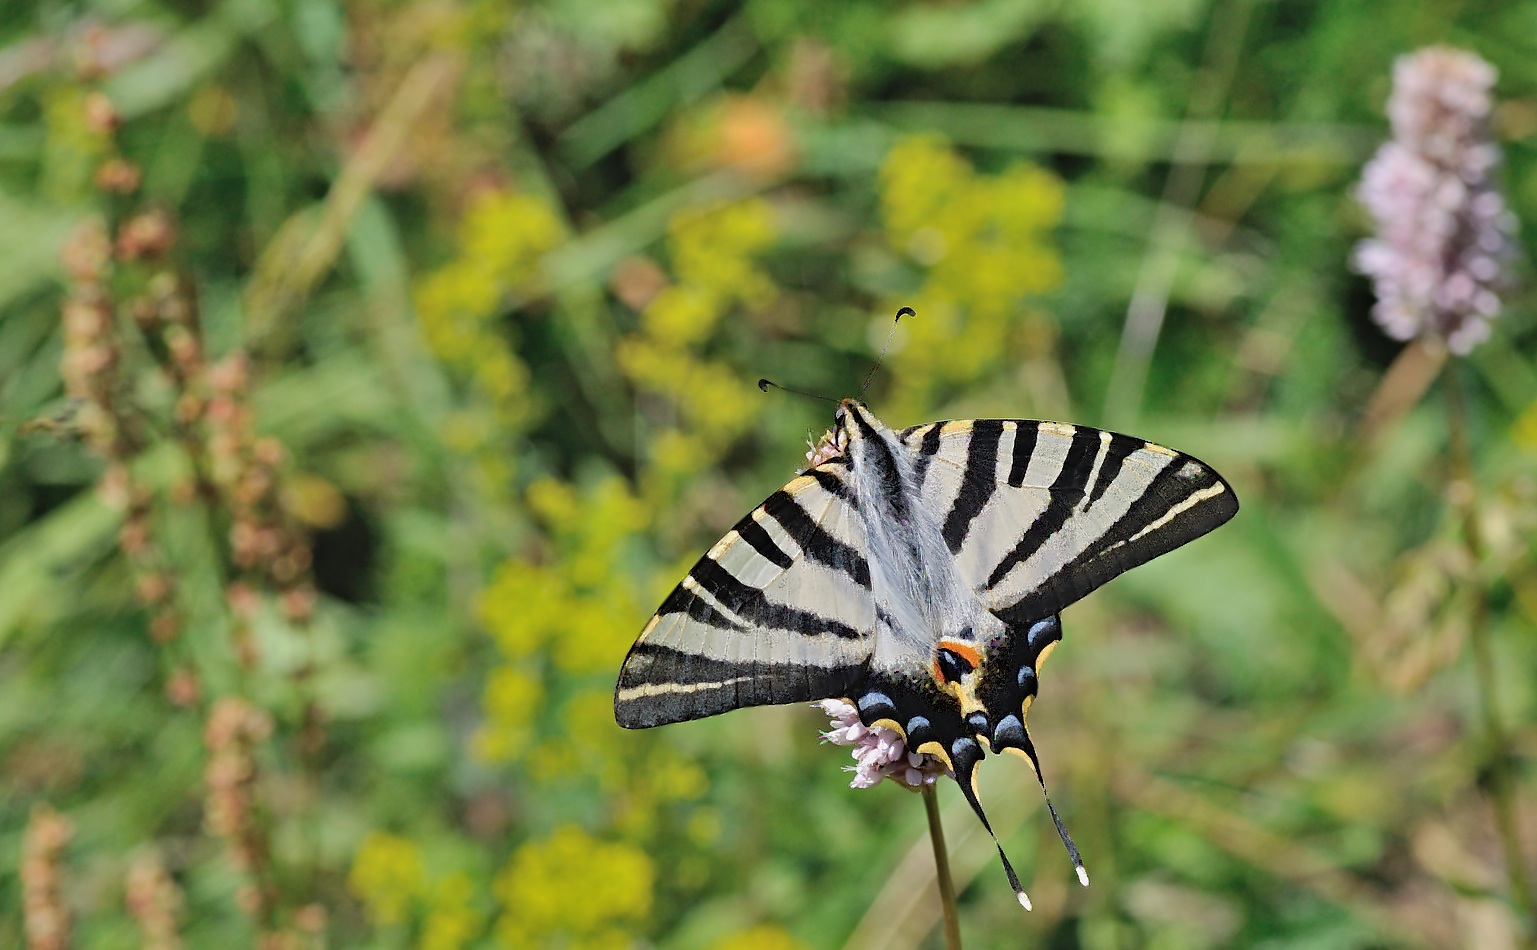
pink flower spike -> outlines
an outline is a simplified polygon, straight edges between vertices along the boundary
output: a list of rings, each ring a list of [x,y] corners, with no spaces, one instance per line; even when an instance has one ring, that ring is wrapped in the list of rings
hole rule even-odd
[[[949,773],[941,760],[925,753],[910,752],[900,734],[888,728],[866,726],[859,720],[857,709],[850,703],[833,699],[813,704],[831,718],[830,728],[821,734],[824,740],[833,744],[851,747],[850,755],[856,764],[849,769],[854,773],[850,786],[854,788],[870,788],[889,778],[909,788],[916,789],[934,782],[937,776]]]
[[[1506,288],[1505,266],[1513,255],[1514,220],[1493,180],[1502,158],[1489,130],[1496,73],[1491,65],[1472,53],[1434,46],[1399,58],[1394,67],[1394,87],[1387,109],[1394,135],[1365,167],[1355,196],[1373,219],[1375,235],[1357,245],[1353,259],[1355,269],[1372,279],[1377,299],[1372,315],[1390,337],[1406,340],[1427,336],[1442,339],[1453,353],[1464,354],[1488,337],[1490,322],[1499,312],[1499,293]]]

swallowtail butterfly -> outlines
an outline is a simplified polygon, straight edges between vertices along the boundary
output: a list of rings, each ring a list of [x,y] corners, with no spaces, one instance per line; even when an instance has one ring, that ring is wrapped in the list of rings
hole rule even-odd
[[[697,562],[644,628],[620,670],[615,695],[616,721],[630,729],[702,718],[741,707],[840,698],[853,704],[865,726],[895,729],[912,750],[942,759],[988,832],[992,832],[977,796],[974,777],[985,750],[1021,755],[1042,776],[1026,722],[1041,665],[1061,638],[1060,611],[1123,572],[1209,532],[1233,517],[1239,506],[1230,486],[1211,468],[1188,455],[1114,432],[1050,422],[997,420],[935,422],[893,431],[857,400],[845,398],[805,470],[742,519]],[[1084,884],[1089,880],[1054,807],[1051,814]],[[1000,846],[1003,867],[1022,905],[1030,905]]]

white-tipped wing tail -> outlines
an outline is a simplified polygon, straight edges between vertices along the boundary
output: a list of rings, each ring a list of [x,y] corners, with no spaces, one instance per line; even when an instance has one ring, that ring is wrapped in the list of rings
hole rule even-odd
[[[735,526],[698,561],[649,622],[624,662],[615,691],[615,715],[621,727],[639,728],[699,718],[745,706],[808,701],[840,695],[860,673],[869,654],[875,611],[863,533],[858,515],[847,498],[844,463],[836,460],[813,469],[786,484]]]
[[[986,604],[1006,622],[1021,624],[1054,615],[1115,576],[1201,536],[1230,519],[1239,507],[1234,493],[1215,471],[1192,457],[1142,440],[1094,428],[1021,420],[977,420],[923,425],[902,432],[902,441],[915,454],[924,506],[943,514],[943,534],[962,571]]]

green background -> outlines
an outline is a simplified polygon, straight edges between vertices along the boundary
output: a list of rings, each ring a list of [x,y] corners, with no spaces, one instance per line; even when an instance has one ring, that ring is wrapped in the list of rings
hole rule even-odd
[[[1506,947],[1525,927],[1490,800],[1505,778],[1536,866],[1537,373],[1531,292],[1515,289],[1490,341],[1438,373],[1374,327],[1370,286],[1348,263],[1368,224],[1351,191],[1380,140],[1394,57],[1432,43],[1472,49],[1497,66],[1503,186],[1517,216],[1537,221],[1537,3],[1131,0],[905,3],[415,0],[16,0],[0,19],[0,946],[23,943],[24,880],[72,919],[72,947],[175,946],[147,920],[169,921],[185,946],[657,948],[939,947],[938,908],[920,799],[893,786],[849,790],[846,751],[817,742],[826,719],[806,707],[759,709],[643,733],[618,730],[609,703],[619,660],[656,605],[703,549],[794,471],[831,414],[817,401],[756,392],[758,376],[836,397],[856,392],[901,305],[914,307],[864,398],[892,426],[965,417],[1049,418],[1123,430],[1198,455],[1229,478],[1244,506],[1233,523],[1071,607],[1031,722],[1048,780],[1095,883],[1079,889],[1023,762],[988,760],[981,795],[1037,906],[1022,914],[954,785],[940,787],[968,947]],[[60,250],[94,220],[118,249],[96,290],[113,388],[95,405],[60,380],[73,348],[60,309],[84,292]],[[250,716],[234,791],[254,861],[236,862],[208,772],[231,747],[204,734],[218,708]],[[134,320],[134,305],[168,286],[195,329],[195,370],[179,376],[169,324]],[[224,414],[178,420],[178,399],[207,400],[238,351],[249,359]],[[230,541],[254,522],[304,554],[239,562]],[[51,820],[42,803],[67,818],[74,835],[41,865],[22,839]],[[130,519],[97,485],[114,451],[141,509]],[[131,868],[159,868],[152,912],[124,899]],[[104,413],[139,436],[106,452],[90,433]],[[238,486],[264,451],[273,463],[253,507]],[[101,187],[108,162],[141,178],[131,194]],[[1492,743],[1480,712],[1493,695],[1508,738]],[[134,252],[135,221],[175,240]],[[1474,675],[1478,642],[1491,645],[1493,676]]]

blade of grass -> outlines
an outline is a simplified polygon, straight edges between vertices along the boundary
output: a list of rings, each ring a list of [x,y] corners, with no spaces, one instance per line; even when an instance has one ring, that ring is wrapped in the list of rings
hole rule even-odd
[[[410,141],[410,135],[460,68],[457,55],[435,52],[418,61],[405,76],[395,94],[383,108],[363,145],[355,151],[334,181],[315,218],[308,211],[294,215],[269,244],[258,262],[244,297],[247,339],[260,350],[282,345],[273,335],[280,330],[279,317],[303,301],[333,264],[345,241],[349,224],[378,179]]]
[[[745,17],[737,16],[685,54],[647,78],[637,82],[569,126],[555,142],[556,151],[571,170],[586,169],[623,144],[661,123],[681,106],[694,103],[719,86],[758,50],[758,43]]]
[[[1128,309],[1106,397],[1104,416],[1112,426],[1134,428],[1151,359],[1164,323],[1169,298],[1185,243],[1180,237],[1190,229],[1195,205],[1213,155],[1212,131],[1206,121],[1216,114],[1227,96],[1247,31],[1252,7],[1249,0],[1234,0],[1219,7],[1209,34],[1205,63],[1196,76],[1186,121],[1182,127],[1169,176]]]

